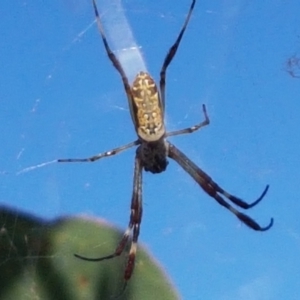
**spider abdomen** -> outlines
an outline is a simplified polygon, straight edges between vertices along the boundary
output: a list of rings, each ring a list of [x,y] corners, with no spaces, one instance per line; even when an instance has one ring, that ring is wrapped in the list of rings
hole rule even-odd
[[[158,141],[165,133],[165,129],[163,119],[163,109],[161,100],[160,95],[155,82],[149,74],[145,72],[140,72],[136,77],[133,83],[131,88],[132,96],[132,104],[134,107],[133,117],[136,125],[136,130],[139,137],[144,141],[149,142]]]
[[[149,171],[152,173],[160,173],[166,170],[168,164],[167,157],[167,144],[164,139],[162,139],[156,142],[141,143],[141,144],[137,149],[137,154],[141,160],[142,162],[143,167],[145,171]]]

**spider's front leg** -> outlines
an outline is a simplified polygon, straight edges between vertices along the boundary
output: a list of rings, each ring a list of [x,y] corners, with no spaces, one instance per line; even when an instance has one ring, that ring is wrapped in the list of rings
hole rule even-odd
[[[142,204],[142,171],[143,169],[141,160],[137,153],[135,157],[134,177],[133,190],[132,194],[130,219],[129,226],[127,230],[128,231],[131,225],[132,231],[133,229],[132,239],[129,252],[128,260],[124,275],[125,284],[124,286],[124,290],[128,281],[131,277],[134,269],[135,259],[136,256],[138,239],[140,231],[140,226],[142,218],[142,213],[143,209]]]
[[[183,153],[173,145],[169,142],[169,151],[168,156],[174,160],[196,181],[206,193],[217,201],[221,205],[230,211],[240,220],[249,227],[257,231],[265,231],[271,228],[273,224],[273,218],[271,218],[270,222],[267,226],[263,227],[247,215],[240,212],[231,205],[225,201],[221,195],[222,195],[231,201],[238,206],[247,209],[252,207],[259,203],[263,199],[268,189],[268,185],[265,189],[262,194],[257,200],[250,204],[228,193],[224,190],[217,184],[202,170],[195,164]]]
[[[133,189],[131,203],[131,209],[130,220],[127,228],[121,240],[113,253],[109,255],[98,258],[90,258],[86,257],[76,254],[73,255],[82,260],[95,262],[113,258],[122,254],[129,240],[132,231],[132,239],[130,243],[130,247],[127,264],[125,269],[124,276],[124,285],[121,294],[123,293],[127,285],[127,283],[131,277],[134,269],[135,259],[137,250],[137,246],[140,229],[140,226],[142,218],[142,163],[137,154],[135,160]]]

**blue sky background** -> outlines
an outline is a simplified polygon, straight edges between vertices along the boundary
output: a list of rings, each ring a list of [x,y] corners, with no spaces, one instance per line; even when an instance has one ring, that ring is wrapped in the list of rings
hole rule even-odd
[[[267,183],[271,188],[262,203],[246,212],[262,225],[267,225],[272,216],[275,220],[274,228],[262,234],[252,231],[202,191],[198,185],[172,160],[166,172],[159,175],[144,174],[144,212],[140,240],[158,258],[184,299],[256,299],[298,299],[300,292],[300,237],[299,164],[300,142],[299,118],[300,112],[300,78],[293,78],[286,70],[286,63],[292,57],[300,57],[300,1],[254,1],[232,0],[215,2],[204,0],[198,2],[178,53],[167,73],[166,121],[168,130],[185,128],[202,120],[201,104],[205,102],[212,123],[200,132],[170,139],[226,190],[250,202],[259,196]],[[26,167],[59,158],[86,157],[128,143],[136,138],[119,74],[113,68],[107,58],[95,24],[91,1],[83,0],[44,1],[22,0],[1,2],[0,95],[0,202],[48,219],[64,215],[76,215],[84,213],[105,218],[124,230],[128,223],[133,171],[134,149],[92,164],[54,164],[19,175],[15,173]],[[149,1],[127,0],[124,6],[136,40],[142,51],[151,74],[158,80],[160,68],[166,53],[178,34],[191,2],[169,0]]]

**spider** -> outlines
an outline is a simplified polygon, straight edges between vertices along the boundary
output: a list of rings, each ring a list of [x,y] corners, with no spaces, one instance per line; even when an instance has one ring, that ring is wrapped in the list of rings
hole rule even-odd
[[[254,230],[259,231],[265,231],[271,228],[273,224],[273,217],[267,226],[263,227],[251,218],[233,207],[230,203],[226,202],[224,198],[226,198],[234,204],[244,209],[248,209],[253,207],[261,201],[267,193],[269,186],[267,185],[260,197],[254,203],[249,204],[225,191],[183,153],[175,146],[166,139],[167,137],[191,133],[196,131],[210,123],[205,105],[202,106],[204,117],[204,121],[191,127],[171,132],[166,132],[164,121],[165,103],[165,90],[166,72],[168,67],[175,55],[187,26],[194,8],[196,0],[192,0],[187,17],[175,42],[169,50],[164,60],[160,73],[160,78],[159,89],[150,74],[143,71],[137,74],[132,84],[130,84],[121,64],[109,46],[100,20],[99,14],[95,0],[92,0],[98,28],[107,54],[111,62],[121,76],[128,100],[131,116],[138,139],[130,143],[88,158],[78,159],[58,159],[57,162],[94,162],[105,157],[112,156],[132,147],[137,146],[134,165],[133,188],[131,202],[131,210],[129,224],[121,240],[112,254],[98,258],[90,258],[75,254],[76,257],[83,260],[95,262],[113,258],[121,255],[129,242],[130,247],[127,262],[124,273],[124,290],[133,273],[137,249],[137,245],[142,217],[142,171],[145,170],[155,174],[160,173],[166,170],[168,163],[167,159],[168,157],[174,160],[193,178],[206,193],[231,212],[242,222]]]

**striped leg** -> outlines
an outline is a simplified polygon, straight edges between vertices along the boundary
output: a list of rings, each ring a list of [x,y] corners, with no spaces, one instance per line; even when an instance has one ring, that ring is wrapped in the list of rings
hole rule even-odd
[[[269,186],[267,185],[261,196],[257,200],[250,204],[249,204],[238,198],[230,194],[225,191],[220,187],[203,171],[196,165],[183,153],[173,145],[169,142],[169,151],[168,156],[174,160],[196,181],[202,188],[205,192],[213,198],[221,205],[230,211],[239,219],[245,224],[249,227],[255,230],[260,231],[265,231],[269,229],[273,224],[273,217],[267,226],[261,227],[258,223],[248,216],[242,213],[237,210],[224,200],[221,196],[222,195],[226,198],[231,201],[235,204],[245,209],[251,208],[259,203],[263,198],[267,192]]]
[[[128,227],[125,232],[121,240],[115,250],[114,253],[109,255],[98,258],[90,258],[86,257],[76,254],[73,255],[80,259],[87,261],[95,262],[113,258],[121,255],[124,250],[126,245],[129,241],[130,235],[132,230],[132,240],[130,243],[130,247],[127,264],[125,269],[124,276],[124,285],[121,294],[124,292],[128,281],[131,277],[134,269],[135,260],[137,248],[137,244],[140,230],[140,226],[142,218],[142,164],[137,154],[135,158],[134,177],[133,190],[132,194],[130,219]]]

